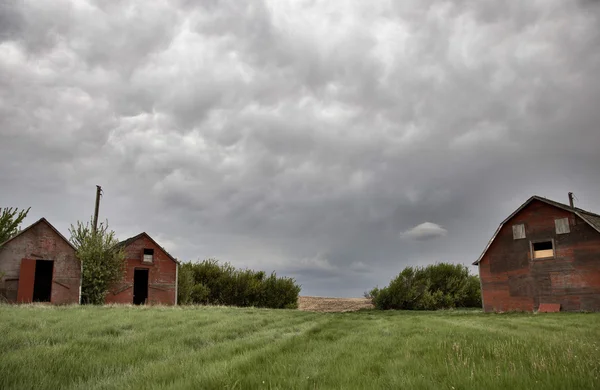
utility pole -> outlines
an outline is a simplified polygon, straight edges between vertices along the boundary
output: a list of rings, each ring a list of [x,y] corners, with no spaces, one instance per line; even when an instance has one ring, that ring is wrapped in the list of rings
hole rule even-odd
[[[97,190],[96,188],[96,193],[95,210],[93,224],[93,231],[95,234],[97,230],[97,226],[99,211],[100,199],[102,191],[102,190],[101,186],[97,185],[96,184]]]
[[[571,208],[574,208],[573,193],[571,192],[568,193],[569,203]]]

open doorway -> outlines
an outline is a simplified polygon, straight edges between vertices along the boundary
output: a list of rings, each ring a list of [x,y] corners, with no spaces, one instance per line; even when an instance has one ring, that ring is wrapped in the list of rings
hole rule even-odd
[[[135,269],[134,272],[133,300],[133,304],[138,305],[145,304],[148,297],[148,282],[149,274],[148,269]]]
[[[50,260],[36,260],[35,269],[35,273],[33,291],[33,302],[51,302],[52,277],[53,275],[53,266],[54,262]]]

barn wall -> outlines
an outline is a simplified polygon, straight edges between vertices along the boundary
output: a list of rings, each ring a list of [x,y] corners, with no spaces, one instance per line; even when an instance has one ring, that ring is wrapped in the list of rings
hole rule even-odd
[[[570,311],[585,310],[600,311],[600,234],[573,213],[552,206],[540,201],[534,200],[503,226],[496,238],[480,262],[480,273],[485,312],[516,310],[528,311],[537,310],[540,303],[561,303],[561,310]],[[530,241],[554,239],[555,257],[551,259],[532,259],[530,248]],[[569,218],[570,233],[556,235],[554,219]],[[526,239],[513,240],[512,225],[520,223],[525,224]]]
[[[169,258],[162,248],[156,245],[146,237],[143,236],[125,247],[127,267],[126,265],[126,274],[122,282],[114,286],[108,294],[106,300],[107,303],[114,303],[131,304],[133,301],[133,292],[134,270],[137,268],[149,269],[149,277],[148,304],[158,304],[175,305],[176,301],[176,280],[177,264]],[[150,248],[154,249],[154,260],[153,264],[146,264],[142,263],[143,248]]]
[[[0,292],[11,302],[16,302],[20,273],[21,262],[23,258],[38,260],[53,260],[54,264],[51,303],[56,304],[79,303],[81,266],[74,249],[49,226],[43,220],[0,248],[0,272],[5,274],[0,283]]]

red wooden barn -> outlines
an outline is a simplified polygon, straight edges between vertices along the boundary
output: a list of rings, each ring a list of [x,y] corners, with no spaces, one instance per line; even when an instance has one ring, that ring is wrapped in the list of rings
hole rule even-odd
[[[119,243],[116,247],[124,249],[126,256],[126,273],[122,282],[114,286],[106,297],[106,303],[143,304],[156,304],[177,305],[177,282],[178,262],[145,232]]]
[[[485,312],[498,311],[545,311],[549,310],[578,311],[600,311],[600,215],[595,214],[572,206],[564,204],[534,195],[503,221],[474,265],[478,265],[482,289],[483,308]]]
[[[76,255],[76,250],[65,237],[44,218],[42,218],[13,237],[0,245],[0,294],[11,303],[47,302],[55,304],[80,303],[81,281],[81,264]]]

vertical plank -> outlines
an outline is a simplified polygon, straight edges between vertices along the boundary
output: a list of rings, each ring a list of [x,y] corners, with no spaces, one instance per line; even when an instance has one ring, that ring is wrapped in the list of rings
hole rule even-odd
[[[33,299],[33,295],[35,275],[36,260],[30,259],[22,259],[21,263],[17,297],[17,303],[31,303]]]

